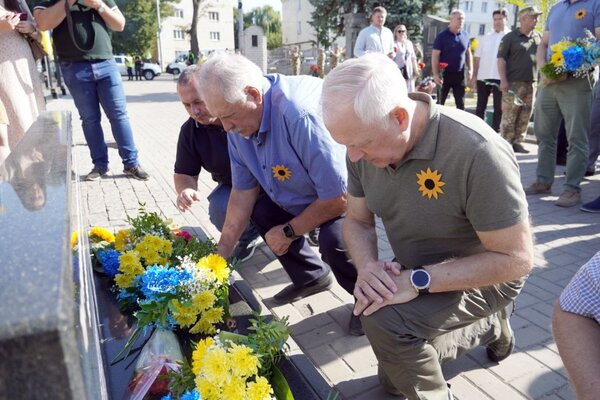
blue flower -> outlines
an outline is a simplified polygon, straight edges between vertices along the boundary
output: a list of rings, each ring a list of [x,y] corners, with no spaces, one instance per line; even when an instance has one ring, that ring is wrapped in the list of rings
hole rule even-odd
[[[187,283],[194,278],[189,271],[179,271],[167,266],[155,265],[148,268],[141,276],[140,289],[148,301],[156,300],[163,294],[176,294],[178,285]]]
[[[106,250],[102,250],[98,252],[98,257],[102,266],[104,273],[108,276],[112,278],[119,272],[118,269],[120,265],[119,258],[122,254],[120,252],[113,249],[108,249]]]
[[[161,398],[161,400],[172,400],[172,394],[170,393],[166,395]]]
[[[564,59],[564,66],[566,71],[576,71],[583,63],[585,54],[583,49],[579,46],[571,46],[562,52]]]
[[[201,400],[201,398],[200,393],[196,391],[196,389],[191,390],[193,391],[189,391],[183,394],[180,398],[180,400]]]

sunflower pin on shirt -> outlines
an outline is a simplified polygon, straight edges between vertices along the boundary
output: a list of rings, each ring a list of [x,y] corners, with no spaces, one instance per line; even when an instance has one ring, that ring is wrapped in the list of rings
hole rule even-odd
[[[422,194],[423,197],[427,196],[430,200],[433,196],[437,200],[439,195],[444,194],[444,191],[440,188],[446,184],[442,180],[442,175],[436,170],[432,171],[429,167],[426,171],[420,170],[422,171],[416,173],[417,178],[418,178],[417,182],[419,186],[419,190]]]
[[[292,173],[288,168],[283,165],[277,165],[272,167],[272,170],[274,178],[281,182],[283,182],[286,180],[291,178],[292,174]]]

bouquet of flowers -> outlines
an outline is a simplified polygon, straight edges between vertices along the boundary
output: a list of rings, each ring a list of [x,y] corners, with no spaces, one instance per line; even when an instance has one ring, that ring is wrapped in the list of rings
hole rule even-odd
[[[551,48],[552,55],[549,62],[542,67],[541,72],[549,79],[553,81],[558,81],[562,79],[570,73],[577,77],[585,76],[589,74],[594,67],[600,63],[600,43],[590,31],[585,30],[585,37],[574,40],[566,38],[552,45]]]
[[[436,84],[431,76],[427,76],[420,81],[417,86],[416,89],[418,91],[430,94],[432,94],[435,89],[437,85]]]
[[[198,342],[192,354],[192,363],[183,363],[181,368],[169,373],[170,383],[170,393],[163,400],[205,399],[203,400],[230,399],[269,400],[273,398],[294,400],[288,385],[276,365],[284,355],[283,349],[290,332],[287,326],[287,320],[266,322],[264,317],[258,316],[250,321],[252,325],[250,328],[253,332],[246,336],[223,331],[213,337],[208,337]]]

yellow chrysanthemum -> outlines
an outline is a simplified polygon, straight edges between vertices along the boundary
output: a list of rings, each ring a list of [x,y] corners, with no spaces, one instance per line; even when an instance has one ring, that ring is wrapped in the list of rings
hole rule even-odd
[[[176,298],[170,302],[173,309],[174,309],[172,313],[178,325],[184,328],[192,325],[197,321],[197,316],[193,309],[185,306],[180,303]]]
[[[267,379],[263,377],[256,377],[256,382],[248,382],[247,387],[247,400],[269,400],[272,393],[273,395],[273,390],[269,383]]]
[[[229,359],[226,350],[220,347],[214,346],[209,348],[204,357],[203,364],[204,362],[201,372],[209,381],[218,385],[222,385],[227,378],[230,365],[229,364]]]
[[[214,324],[218,322],[222,322],[222,318],[224,313],[223,311],[223,307],[215,307],[204,312],[202,318],[206,320],[212,324]]]
[[[241,377],[246,377],[257,374],[260,364],[258,358],[253,353],[252,349],[244,345],[238,345],[234,343],[231,346],[228,351],[230,356],[231,365],[231,369],[234,374]]]
[[[203,311],[213,306],[214,302],[215,302],[216,298],[215,294],[211,291],[208,290],[194,295],[192,301],[195,309],[199,311]]]
[[[246,391],[246,384],[245,379],[239,378],[241,377],[231,376],[229,380],[225,382],[222,388],[222,397],[220,398],[227,399],[244,399]]]
[[[115,237],[115,241],[114,245],[116,250],[123,252],[129,244],[133,243],[134,239],[134,237],[131,232],[130,230],[126,229],[122,230],[119,230],[116,235]]]
[[[565,50],[573,45],[570,41],[562,40],[551,46],[551,51],[554,53],[561,53]]]
[[[195,334],[213,334],[216,332],[216,328],[214,326],[211,322],[204,318],[200,318],[196,324],[189,330],[190,333]]]
[[[124,274],[120,273],[122,274],[116,274],[114,279],[117,286],[122,289],[130,287],[132,285],[135,278],[135,275],[129,274]]]
[[[130,251],[122,254],[119,258],[119,271],[123,273],[135,276],[144,272],[143,266],[142,266],[138,256],[138,253],[134,251]]]
[[[200,259],[197,265],[200,268],[205,268],[212,272],[213,275],[217,281],[224,282],[229,277],[230,273],[230,269],[228,268],[227,261],[221,256],[217,254],[211,254]]]
[[[222,399],[219,386],[210,381],[201,375],[197,375],[196,380],[195,378],[196,389],[200,394],[202,399]]]
[[[583,19],[587,14],[587,10],[585,9],[581,9],[577,11],[575,15],[576,19]]]
[[[90,231],[89,235],[92,241],[96,242],[97,241],[105,241],[111,243],[115,242],[115,236],[105,228],[97,226],[94,226]]]
[[[215,343],[213,338],[209,337],[199,341],[195,349],[192,354],[192,370],[194,375],[198,375],[203,365],[203,360],[208,348]]]
[[[562,67],[564,64],[564,57],[562,53],[556,53],[552,54],[550,62],[555,65],[557,67]]]
[[[433,197],[437,200],[439,194],[444,194],[444,191],[440,188],[445,185],[445,182],[441,181],[442,175],[436,170],[432,171],[429,167],[426,172],[421,170],[419,174],[418,172],[416,175],[418,179],[417,182],[419,186],[419,191],[422,192],[422,196],[428,196],[429,200]]]
[[[292,174],[292,173],[288,168],[283,165],[277,165],[273,167],[272,168],[273,177],[282,182],[286,180],[291,178]]]
[[[78,243],[78,231],[76,230],[72,233],[71,238],[71,245],[73,249]]]

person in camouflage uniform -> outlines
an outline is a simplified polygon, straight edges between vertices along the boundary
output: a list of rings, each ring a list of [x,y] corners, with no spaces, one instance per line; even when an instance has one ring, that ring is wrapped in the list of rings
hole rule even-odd
[[[537,77],[536,52],[542,36],[534,30],[538,16],[542,13],[533,7],[526,7],[519,12],[520,27],[502,37],[497,56],[500,79],[500,89],[502,93],[502,117],[500,125],[500,132],[503,138],[512,144],[513,150],[520,153],[530,153],[521,144],[527,129],[533,108],[533,102],[535,91],[535,84]]]

